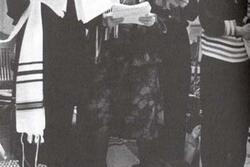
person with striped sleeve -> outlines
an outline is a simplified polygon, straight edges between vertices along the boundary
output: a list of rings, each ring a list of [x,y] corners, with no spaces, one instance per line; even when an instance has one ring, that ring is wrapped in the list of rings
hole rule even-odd
[[[244,44],[243,39],[250,40],[250,24],[243,24],[243,19],[247,14],[247,0],[200,0],[200,19],[201,25],[204,30],[201,37],[201,50],[202,54],[201,71],[201,99],[203,114],[201,149],[202,161],[203,167],[243,167],[245,161],[247,136],[249,121],[249,93],[250,87],[249,72],[249,59]]]

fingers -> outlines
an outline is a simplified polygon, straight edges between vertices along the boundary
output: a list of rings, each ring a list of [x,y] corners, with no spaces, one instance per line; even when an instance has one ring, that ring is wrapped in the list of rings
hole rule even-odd
[[[124,18],[111,18],[111,20],[113,23],[113,24],[117,25],[123,22],[124,20]]]
[[[122,24],[120,23],[124,22],[124,18],[120,17],[122,18],[114,18],[111,16],[109,17],[105,17],[103,20],[103,22],[104,26],[109,27],[111,28],[116,26],[117,25]],[[154,24],[156,21],[156,16],[155,14],[151,14],[149,15],[143,16],[138,19],[141,24],[145,26],[149,26],[147,27],[154,25]]]
[[[104,27],[105,26],[110,27],[110,28],[114,27],[118,25],[124,21],[124,18],[117,18],[109,17],[105,17],[103,20]]]
[[[243,32],[242,37],[247,40],[250,40],[250,24],[247,24],[243,26]]]
[[[147,15],[149,16],[139,17],[139,21],[144,25],[149,27],[150,26],[154,25],[154,24],[156,21],[156,15]]]
[[[190,0],[180,0],[179,4],[180,2],[180,7],[184,8],[184,7],[188,5],[189,1]]]
[[[243,38],[244,39],[248,41],[250,40],[250,34],[246,35],[244,35]]]

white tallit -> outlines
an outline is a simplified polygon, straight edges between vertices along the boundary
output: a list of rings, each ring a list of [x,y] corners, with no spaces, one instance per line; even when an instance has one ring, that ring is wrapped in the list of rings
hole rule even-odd
[[[50,7],[57,15],[63,17],[66,10],[67,0],[31,0],[30,4],[19,20],[17,24],[14,28],[8,39],[0,41],[0,43],[5,43],[11,41],[18,33],[23,26],[27,22],[24,33],[18,64],[18,68],[16,82],[16,126],[17,132],[22,133],[26,133],[28,136],[28,141],[32,142],[34,136],[37,143],[40,137],[43,143],[43,132],[45,128],[45,116],[43,90],[43,31],[42,22],[41,7],[41,3],[43,3]]]

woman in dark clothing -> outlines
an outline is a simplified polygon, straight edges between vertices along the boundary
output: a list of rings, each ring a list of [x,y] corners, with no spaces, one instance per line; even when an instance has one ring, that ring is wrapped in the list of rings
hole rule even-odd
[[[250,32],[250,24],[244,25],[243,19],[247,14],[247,0],[200,0],[200,21],[204,30],[201,41],[202,54],[201,75],[201,101],[203,113],[203,120],[201,137],[202,167],[243,167],[245,162],[246,154],[246,147],[249,122],[249,84],[249,59],[244,44],[243,39],[249,40]]]
[[[87,107],[88,102],[91,98],[92,82],[94,77],[93,73],[94,69],[94,56],[92,53],[94,46],[93,34],[90,30],[88,39],[84,34],[86,29],[94,30],[96,25],[100,23],[98,18],[85,25],[77,21],[75,10],[74,1],[68,1],[67,11],[63,19],[55,14],[56,13],[43,3],[42,8],[43,32],[44,58],[44,90],[46,117],[45,143],[41,148],[42,153],[40,162],[45,163],[52,167],[61,167],[65,166],[69,167],[73,166],[100,167],[106,166],[107,139],[107,130],[103,128],[99,131],[101,124],[97,122],[95,113],[89,113]],[[17,22],[25,9],[29,4],[29,0],[8,0],[8,15],[14,19],[14,24]],[[77,124],[73,129],[72,125],[72,115],[74,106],[77,106]],[[23,33],[18,34],[17,49],[17,55],[19,54]],[[31,158],[36,152],[31,152]]]
[[[164,7],[164,0],[162,5],[157,5],[154,1],[150,1],[152,6],[152,12],[157,14],[158,18],[158,24],[148,30],[144,35],[143,41],[137,42],[149,48],[149,54],[158,54],[160,57],[162,62],[159,69],[160,75],[159,79],[160,81],[160,87],[163,97],[163,104],[165,125],[160,129],[158,138],[151,141],[143,141],[138,143],[139,147],[141,162],[141,166],[145,167],[150,166],[160,166],[167,162],[172,162],[180,160],[182,161],[184,156],[185,130],[185,116],[187,109],[188,96],[190,81],[190,47],[188,34],[186,29],[188,25],[187,20],[194,20],[198,14],[198,4],[196,0],[191,0],[186,7],[182,8],[180,7],[176,7],[168,9]]]

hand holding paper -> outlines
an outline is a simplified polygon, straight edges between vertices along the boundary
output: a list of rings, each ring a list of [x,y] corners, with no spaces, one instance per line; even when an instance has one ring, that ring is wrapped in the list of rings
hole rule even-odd
[[[144,2],[139,4],[133,5],[127,5],[118,3],[117,0],[74,0],[75,2],[77,16],[78,20],[82,20],[84,24],[85,23],[86,23],[98,16],[110,10],[111,10],[111,12],[104,14],[104,19],[105,17],[104,23],[110,27],[112,27],[116,25],[121,23],[124,24],[134,24],[150,26],[154,24],[155,20],[155,15],[154,15],[150,13],[151,9],[149,2]]]
[[[139,16],[139,21],[144,25],[149,27],[153,25],[154,25],[154,24],[156,21],[156,15],[154,14],[148,14],[148,15],[140,17]]]
[[[111,17],[115,19],[119,18],[123,18],[123,21],[120,23],[123,24],[134,24],[150,26],[153,25],[156,20],[154,14],[150,13],[151,9],[151,7],[149,3],[148,2],[144,2],[139,4],[133,5],[115,4],[114,4],[112,8],[112,11],[104,16],[105,17]]]
[[[108,16],[103,18],[103,22],[104,26],[111,28],[116,26],[120,24],[124,21],[124,18],[123,17],[117,18],[113,18],[112,16]]]
[[[188,6],[189,0],[155,0],[155,4],[159,6],[161,6],[165,8],[169,9],[177,7],[181,7],[184,8],[187,4]]]

